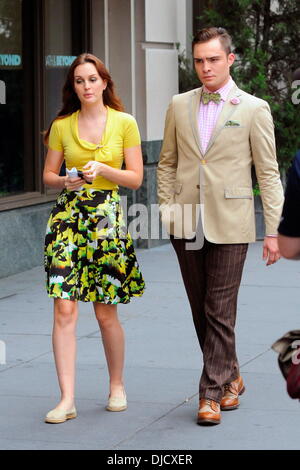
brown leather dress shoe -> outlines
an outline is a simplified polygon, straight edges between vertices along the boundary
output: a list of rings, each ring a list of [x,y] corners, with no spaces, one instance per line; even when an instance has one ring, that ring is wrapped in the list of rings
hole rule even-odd
[[[200,400],[197,423],[200,425],[215,425],[220,423],[221,421],[220,404],[212,400],[203,398],[204,399],[200,399]]]
[[[244,394],[245,388],[242,377],[240,375],[236,380],[228,384],[225,384],[224,388],[224,392],[225,392],[221,401],[221,410],[226,411],[228,410],[232,410],[238,408],[239,404],[239,395],[240,395]]]

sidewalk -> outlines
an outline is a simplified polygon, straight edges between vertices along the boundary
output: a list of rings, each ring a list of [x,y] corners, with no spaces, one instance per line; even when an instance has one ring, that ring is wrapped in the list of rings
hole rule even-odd
[[[239,307],[236,332],[238,355],[246,387],[239,410],[223,412],[221,425],[213,427],[197,427],[198,383],[202,364],[190,312],[175,255],[170,245],[138,251],[138,258],[148,286],[144,296],[120,307],[120,317],[126,333],[126,361],[125,378],[129,406],[126,412],[110,413],[105,410],[108,392],[108,376],[97,324],[90,304],[81,303],[78,327],[77,380],[76,401],[79,418],[59,425],[44,424],[43,419],[46,413],[58,403],[59,393],[51,345],[52,315],[52,301],[47,297],[44,286],[44,273],[40,267],[0,280],[0,339],[6,343],[6,365],[0,365],[0,449],[135,449],[299,449],[300,403],[289,398],[285,390],[285,384],[277,365],[277,356],[270,348],[272,343],[290,329],[298,329],[300,324],[300,263],[283,260],[268,268],[261,260],[262,248],[261,242],[250,245],[239,297]]]

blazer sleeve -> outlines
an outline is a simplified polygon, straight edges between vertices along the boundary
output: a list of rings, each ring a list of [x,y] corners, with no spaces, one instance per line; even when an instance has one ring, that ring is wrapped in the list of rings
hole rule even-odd
[[[166,115],[164,134],[162,148],[160,154],[157,172],[158,198],[160,205],[167,204],[174,193],[174,185],[176,177],[178,157],[177,150],[176,127],[174,112],[174,106],[173,99],[168,108]]]
[[[283,203],[283,190],[280,178],[276,156],[276,151],[273,120],[269,106],[267,102],[263,101],[255,111],[252,120],[250,134],[250,141],[253,159],[262,200],[266,230],[266,235],[273,235],[277,234],[277,229],[281,214]]]

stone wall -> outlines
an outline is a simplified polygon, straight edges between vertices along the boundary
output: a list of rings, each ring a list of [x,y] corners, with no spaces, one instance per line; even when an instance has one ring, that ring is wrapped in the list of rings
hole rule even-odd
[[[0,278],[24,271],[43,264],[43,244],[47,221],[53,204],[47,203],[13,210],[5,211],[0,213],[0,250],[1,254],[0,269]]]

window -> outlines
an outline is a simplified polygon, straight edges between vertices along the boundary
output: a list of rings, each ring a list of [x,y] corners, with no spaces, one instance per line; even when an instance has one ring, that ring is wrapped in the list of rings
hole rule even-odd
[[[56,115],[61,106],[62,98],[62,89],[68,69],[75,57],[72,53],[71,20],[71,0],[46,0],[45,3],[45,91],[45,121],[46,123],[46,128]]]
[[[0,105],[0,197],[19,193],[24,190],[24,163],[23,140],[23,100],[24,96],[23,81],[22,44],[22,0],[1,0],[0,5],[0,78],[1,82]]]
[[[104,0],[0,0],[0,211],[49,201],[54,199],[56,191],[44,187],[42,177],[45,149],[42,142],[42,132],[56,116],[62,105],[62,89],[69,66],[77,55],[85,51],[93,51],[93,45],[97,51],[104,51]],[[94,12],[98,18],[93,17]]]

